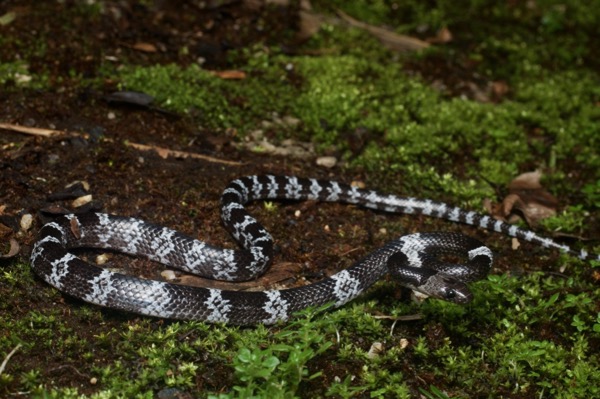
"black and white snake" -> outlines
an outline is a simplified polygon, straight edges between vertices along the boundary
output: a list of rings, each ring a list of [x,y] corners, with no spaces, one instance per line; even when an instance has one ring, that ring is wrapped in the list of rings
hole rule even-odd
[[[348,268],[313,284],[291,289],[259,291],[229,291],[188,286],[138,278],[113,272],[87,263],[69,252],[69,248],[80,247],[106,248],[134,255],[141,255],[164,264],[196,274],[221,280],[238,281],[251,279],[263,273],[273,259],[273,240],[269,233],[243,208],[246,202],[262,199],[314,200],[354,204],[381,211],[411,214],[422,214],[468,224],[518,237],[545,247],[555,248],[583,259],[600,258],[582,251],[578,252],[534,233],[474,212],[467,211],[438,202],[381,194],[332,181],[265,175],[239,178],[229,184],[223,193],[221,214],[224,225],[242,246],[240,250],[221,249],[191,238],[175,231],[136,219],[96,213],[63,216],[43,226],[31,255],[31,263],[34,271],[49,284],[60,290],[90,303],[140,314],[166,318],[199,320],[245,325],[259,323],[270,324],[290,318],[293,313],[308,307],[331,303],[340,306],[355,298],[385,274],[390,273],[402,285],[430,296],[458,303],[470,302],[472,295],[465,284],[486,277],[492,265],[492,252],[476,240],[456,233],[424,233],[407,235],[391,241]],[[465,256],[469,260],[463,265],[449,264],[438,258],[445,254]]]

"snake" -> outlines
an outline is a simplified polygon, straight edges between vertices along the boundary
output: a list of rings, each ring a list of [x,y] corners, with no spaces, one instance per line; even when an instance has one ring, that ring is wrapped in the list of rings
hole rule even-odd
[[[427,232],[408,234],[390,241],[347,268],[311,284],[292,288],[257,291],[228,290],[179,284],[127,275],[85,261],[73,253],[72,248],[99,248],[147,258],[173,268],[213,279],[236,282],[251,280],[266,272],[273,260],[275,250],[273,236],[244,208],[248,202],[260,200],[307,200],[345,203],[382,212],[429,216],[474,226],[520,238],[547,248],[554,248],[582,259],[600,259],[584,250],[578,251],[528,230],[479,213],[431,200],[385,194],[330,180],[271,175],[255,175],[234,179],[226,187],[221,198],[221,218],[224,226],[239,244],[239,249],[220,248],[168,228],[134,218],[94,212],[62,215],[42,226],[32,250],[30,260],[33,271],[47,283],[60,291],[89,303],[122,311],[168,319],[191,320],[238,325],[272,324],[288,320],[301,310],[329,304],[339,307],[356,298],[384,276],[389,275],[399,284],[425,296],[460,304],[469,303],[474,297],[467,284],[486,278],[492,267],[493,252],[476,239],[454,232]],[[465,259],[462,263],[450,262],[457,258]]]

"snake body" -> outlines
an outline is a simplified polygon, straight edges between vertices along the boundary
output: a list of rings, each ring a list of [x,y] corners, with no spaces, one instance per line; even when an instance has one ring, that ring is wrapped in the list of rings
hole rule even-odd
[[[151,259],[172,267],[215,279],[231,281],[249,280],[265,272],[273,258],[273,239],[261,224],[248,214],[244,206],[247,202],[263,199],[312,200],[347,203],[386,212],[426,215],[477,226],[523,239],[546,247],[558,249],[583,259],[595,257],[584,251],[577,252],[565,246],[531,232],[486,216],[438,202],[383,194],[332,181],[283,176],[263,175],[243,177],[232,181],[224,191],[221,201],[221,217],[225,226],[242,248],[237,250],[222,249],[194,239],[173,230],[133,218],[94,213],[64,215],[43,226],[31,255],[32,269],[48,283],[61,291],[90,303],[145,315],[174,319],[198,320],[243,325],[262,323],[270,324],[289,319],[296,311],[332,302],[337,308],[355,298],[388,272],[402,285],[430,296],[458,303],[470,302],[472,296],[466,284],[484,278],[492,267],[492,252],[476,240],[457,233],[420,233],[404,236],[391,241],[345,270],[310,285],[282,290],[250,291],[232,291],[188,286],[143,279],[114,272],[88,263],[69,252],[69,248],[82,247],[105,248]],[[468,260],[462,265],[448,264],[439,259],[444,254],[465,256]]]

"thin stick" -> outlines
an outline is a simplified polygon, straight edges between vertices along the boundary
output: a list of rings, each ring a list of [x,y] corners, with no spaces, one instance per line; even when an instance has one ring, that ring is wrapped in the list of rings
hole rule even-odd
[[[228,165],[233,165],[238,166],[243,164],[239,162],[226,160],[200,154],[182,151],[174,150],[156,146],[129,142],[125,142],[126,145],[139,150],[146,151],[155,151],[161,158],[165,159],[170,156],[177,158],[189,158],[200,159],[216,163],[220,163]]]
[[[225,160],[205,155],[189,152],[173,150],[156,146],[129,142],[125,142],[125,145],[142,151],[153,151],[157,152],[159,156],[165,159],[170,156],[177,158],[186,158],[201,159],[209,162],[218,163],[235,166],[241,166],[241,162]],[[57,130],[31,127],[0,122],[0,129],[3,129],[28,134],[36,136],[49,137],[57,135],[70,135],[77,136],[81,134]],[[113,141],[109,139],[105,139],[108,141]]]
[[[38,136],[49,137],[54,135],[65,134],[65,132],[57,130],[40,128],[30,127],[25,126],[6,123],[0,123],[0,129],[4,129],[18,132]]]
[[[15,348],[5,357],[1,365],[0,366],[0,375],[2,374],[7,364],[10,359],[17,351],[22,345],[21,344],[17,344]]]

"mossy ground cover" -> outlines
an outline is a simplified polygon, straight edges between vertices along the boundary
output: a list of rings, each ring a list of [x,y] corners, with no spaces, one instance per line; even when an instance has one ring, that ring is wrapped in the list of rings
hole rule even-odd
[[[270,171],[367,181],[367,186],[391,192],[435,199],[481,211],[483,199],[501,200],[507,184],[519,173],[541,168],[545,173],[543,184],[559,198],[565,210],[540,228],[544,235],[569,234],[572,243],[594,249],[596,241],[578,243],[578,237],[597,239],[600,196],[600,80],[597,60],[600,10],[580,2],[537,1],[520,4],[479,1],[443,2],[313,2],[314,9],[326,17],[320,31],[303,44],[295,42],[298,6],[253,9],[235,5],[212,9],[160,7],[147,3],[87,2],[74,7],[1,5],[0,14],[17,13],[0,30],[3,122],[50,127],[101,133],[85,140],[25,140],[19,136],[2,137],[2,186],[0,202],[8,216],[41,209],[47,195],[75,179],[89,180],[110,212],[146,217],[220,243],[226,241],[216,225],[218,197],[228,177]],[[458,230],[482,239],[498,253],[495,271],[487,280],[474,284],[475,301],[465,307],[431,300],[417,306],[398,292],[392,281],[383,281],[356,301],[336,311],[308,311],[293,322],[273,327],[242,328],[150,319],[98,309],[62,295],[31,275],[26,252],[35,238],[34,232],[3,234],[24,243],[23,256],[2,265],[0,284],[0,359],[18,347],[0,374],[0,394],[10,397],[269,397],[519,397],[600,397],[600,315],[597,265],[529,246],[513,251],[505,238],[428,219],[390,217],[342,207],[288,205],[255,206],[254,211],[280,241],[285,261],[309,263],[315,279],[322,264],[328,273],[347,264],[394,236],[417,230]],[[301,161],[241,152],[222,142],[242,142],[259,128],[275,144],[289,138],[316,143],[317,154],[336,155],[342,165],[326,172]],[[369,33],[344,25],[335,15],[336,6],[359,20],[422,38],[434,37],[439,29],[448,28],[454,39],[417,53],[398,54],[387,50]],[[170,161],[134,152],[122,143],[131,140],[246,161],[244,168],[212,166],[193,160]],[[154,106],[171,113],[109,107],[100,96],[116,89],[143,91],[155,97]],[[123,45],[146,40],[162,44],[166,50],[149,53],[130,51]],[[299,208],[316,220],[313,224],[294,222],[294,230],[280,224]],[[244,80],[221,79],[214,70],[244,71]],[[263,123],[287,115],[301,122],[290,127]],[[39,21],[34,33],[26,20]]]

